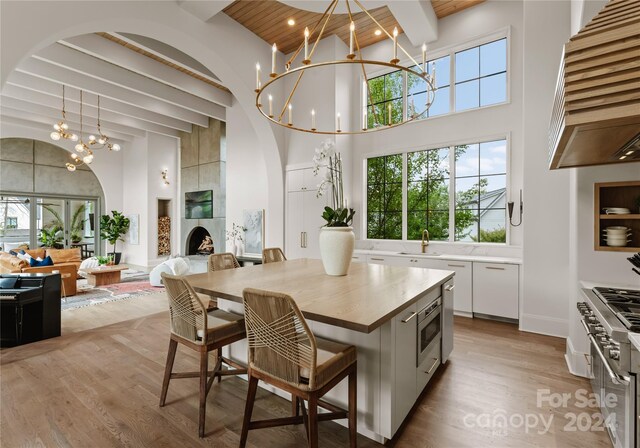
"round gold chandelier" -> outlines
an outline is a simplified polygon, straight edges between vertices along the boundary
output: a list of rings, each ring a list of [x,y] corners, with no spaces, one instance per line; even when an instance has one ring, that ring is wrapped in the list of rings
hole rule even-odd
[[[352,0],[359,8],[393,43],[392,57],[387,61],[363,59],[356,28],[349,0],[344,0],[349,18],[349,53],[341,60],[312,62],[313,55],[340,0],[331,0],[330,4],[311,30],[305,27],[303,40],[286,63],[283,72],[279,73],[276,62],[277,46],[273,43],[271,70],[268,81],[262,84],[260,63],[256,63],[256,106],[262,115],[273,123],[291,129],[310,133],[335,135],[340,134],[359,134],[394,128],[420,118],[428,111],[435,97],[436,87],[434,66],[431,74],[427,73],[426,44],[422,45],[422,61],[420,65],[398,42],[398,31],[396,27],[391,34],[363,7],[359,0]],[[293,102],[297,90],[304,75],[307,71],[330,66],[348,65],[346,64],[360,64],[363,78],[363,107],[362,118],[357,126],[347,129],[342,129],[340,112],[336,114],[335,127],[331,129],[320,129],[316,127],[317,119],[315,109],[311,109],[304,119],[298,114],[294,121]],[[415,105],[412,94],[411,99],[410,113],[402,113],[400,120],[394,120],[391,111],[391,102],[388,103],[389,110],[387,120],[381,119],[375,107],[371,107],[373,127],[369,128],[368,104],[374,104],[365,66],[375,66],[383,69],[399,69],[425,82],[426,92],[424,104]],[[290,76],[296,77],[293,86],[280,109],[275,107],[273,95],[269,94],[264,98],[267,88]],[[399,65],[398,49],[414,64],[410,67]],[[302,59],[298,67],[292,67],[299,55]],[[310,41],[315,34],[315,40],[310,46]]]

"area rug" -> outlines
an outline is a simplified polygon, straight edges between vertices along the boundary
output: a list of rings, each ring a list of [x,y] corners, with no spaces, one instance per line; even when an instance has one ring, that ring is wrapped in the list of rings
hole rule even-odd
[[[164,287],[155,287],[150,285],[148,273],[137,271],[129,269],[122,272],[122,281],[118,283],[96,287],[89,286],[85,279],[78,280],[78,293],[75,295],[62,300],[61,308],[63,311],[75,309],[88,306],[98,305],[115,301],[129,299],[133,299],[151,294],[164,292]]]

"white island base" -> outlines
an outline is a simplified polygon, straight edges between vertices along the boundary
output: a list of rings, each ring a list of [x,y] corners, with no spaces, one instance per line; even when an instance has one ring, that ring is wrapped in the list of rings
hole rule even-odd
[[[366,333],[308,320],[308,324],[315,335],[357,347],[358,389],[358,433],[382,444],[392,438],[439,366],[445,362],[453,346],[453,278],[449,279],[424,293],[415,303],[404,309],[370,333]],[[430,344],[421,364],[417,366],[418,328],[418,312],[439,298],[443,301],[440,322],[441,333],[437,337],[437,342]],[[327,401],[347,409],[347,383],[346,378],[323,398]],[[224,356],[246,364],[247,352],[246,341],[240,341],[225,348]],[[218,298],[218,307],[242,314],[242,304]],[[261,387],[289,400],[290,394],[260,382]],[[336,421],[346,427],[348,422],[344,419]]]

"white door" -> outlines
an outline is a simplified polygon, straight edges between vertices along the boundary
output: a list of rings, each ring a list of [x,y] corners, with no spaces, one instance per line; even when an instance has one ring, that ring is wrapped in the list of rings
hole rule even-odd
[[[465,313],[473,313],[473,304],[472,293],[473,285],[472,272],[473,266],[472,262],[454,261],[445,261],[442,269],[451,270],[455,271],[455,293],[453,294],[454,302],[453,301],[454,311]]]
[[[404,419],[414,404],[417,396],[417,378],[416,374],[417,346],[417,319],[416,306],[414,305],[400,313],[394,318],[395,336],[395,383],[394,429],[396,429]]]
[[[303,227],[304,257],[320,259],[319,240],[320,228],[327,222],[322,218],[322,214],[327,203],[327,196],[316,197],[316,191],[305,191],[303,194],[304,209],[303,214]]]
[[[301,191],[287,192],[287,208],[286,231],[286,242],[285,251],[288,259],[302,258],[305,256],[303,246],[304,236],[303,232],[304,202],[304,192]]]

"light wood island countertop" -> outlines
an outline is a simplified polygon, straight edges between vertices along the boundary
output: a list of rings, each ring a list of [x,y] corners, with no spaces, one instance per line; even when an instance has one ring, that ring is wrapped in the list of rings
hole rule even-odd
[[[336,277],[326,275],[321,261],[312,259],[298,259],[221,271],[190,275],[186,278],[197,292],[241,303],[243,289],[249,287],[285,293],[293,298],[306,318],[316,321],[369,334],[426,294],[455,275],[451,271],[406,267],[398,267],[352,262],[348,276]]]

